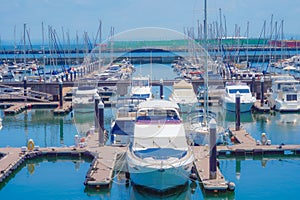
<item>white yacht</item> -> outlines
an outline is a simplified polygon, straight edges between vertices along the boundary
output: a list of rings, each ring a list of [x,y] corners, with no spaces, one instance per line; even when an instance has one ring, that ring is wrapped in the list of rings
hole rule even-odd
[[[83,86],[78,86],[73,95],[72,102],[72,106],[75,111],[75,112],[82,113],[86,113],[94,111],[94,99],[95,93],[96,95],[98,91],[96,87],[91,85],[81,85]]]
[[[130,96],[134,98],[139,98],[149,100],[152,98],[152,94],[150,82],[150,77],[148,76],[139,76],[141,75],[133,77],[132,78],[131,85]]]
[[[111,145],[114,146],[126,146],[128,145],[130,141],[130,137],[133,135],[134,125],[136,117],[137,106],[140,102],[145,101],[145,100],[138,98],[122,97],[120,97],[117,99],[115,115],[111,122],[110,137]]]
[[[235,112],[236,110],[236,94],[239,93],[240,95],[240,112],[249,112],[256,101],[256,99],[251,93],[250,88],[246,83],[238,82],[227,82],[225,88],[225,94],[224,94],[222,99],[223,107],[226,110]]]
[[[299,81],[294,78],[293,76],[287,75],[279,75],[277,76],[273,76],[272,79],[272,86],[269,90],[268,93],[269,99],[269,103],[272,108],[274,108],[279,111],[288,112],[299,111],[300,109],[300,85]]]
[[[134,133],[126,157],[131,180],[133,184],[145,187],[160,192],[186,184],[189,179],[189,175],[193,164],[194,158],[192,151],[187,143],[187,141],[184,126],[182,120],[179,115],[178,105],[170,101],[154,99],[156,100],[144,101],[138,105],[137,116],[134,127]]]
[[[178,104],[182,112],[189,112],[192,108],[198,101],[197,97],[194,91],[192,84],[184,80],[182,80],[177,83],[174,83],[173,87],[173,91],[169,97],[169,100],[173,102]]]
[[[94,121],[95,115],[95,106],[94,97],[98,90],[97,89],[94,85],[81,85],[74,89],[72,101],[72,106],[74,115],[73,119],[76,126],[77,131],[80,136],[84,136],[90,129],[90,128],[96,124],[94,124],[95,120]]]

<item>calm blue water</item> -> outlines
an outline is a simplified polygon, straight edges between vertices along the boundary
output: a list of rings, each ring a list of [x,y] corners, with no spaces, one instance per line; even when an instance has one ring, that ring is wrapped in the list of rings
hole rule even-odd
[[[236,192],[219,195],[210,195],[204,193],[198,183],[189,182],[187,186],[168,196],[161,196],[157,194],[150,194],[137,188],[126,182],[124,174],[116,172],[110,189],[101,191],[86,189],[83,184],[86,173],[89,167],[89,161],[59,160],[47,160],[32,162],[26,165],[8,181],[6,185],[0,187],[0,199],[27,199],[31,198],[37,199],[123,199],[225,199],[297,199],[300,187],[299,181],[300,175],[300,158],[276,157],[274,158],[250,158],[239,160],[234,158],[220,159],[220,168],[227,180],[236,183]],[[12,146],[19,147],[26,145],[29,138],[33,139],[36,145],[43,147],[70,146],[74,144],[74,136],[77,132],[73,117],[69,114],[65,116],[54,116],[51,110],[42,109],[40,110],[29,110],[15,116],[4,116],[3,111],[0,112],[3,127],[0,131],[0,147]],[[268,114],[247,113],[241,115],[241,124],[254,138],[259,139],[262,132],[266,133],[272,144],[300,144],[300,118],[298,113]],[[176,76],[168,66],[153,65],[152,71],[147,65],[137,69],[138,72],[145,73],[153,72],[152,79],[167,79]],[[218,123],[226,127],[235,127],[235,115],[224,111],[221,107],[216,106],[209,108],[218,114]],[[105,128],[109,129],[110,121],[112,117],[112,109],[105,109]],[[171,92],[171,88],[164,87],[166,99]],[[153,93],[160,89],[156,86]],[[163,72],[157,74],[157,70],[162,70]],[[34,171],[31,170],[34,165]]]

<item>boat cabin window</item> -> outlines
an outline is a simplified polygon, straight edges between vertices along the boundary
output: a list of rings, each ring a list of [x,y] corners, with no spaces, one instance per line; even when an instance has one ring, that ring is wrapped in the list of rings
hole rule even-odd
[[[234,94],[238,92],[241,94],[250,93],[250,90],[245,88],[246,89],[229,89],[229,93],[232,94]]]
[[[150,94],[133,94],[132,97],[134,98],[145,99],[150,98]]]
[[[137,117],[137,121],[142,120],[180,120],[178,115],[176,111],[174,110],[168,110],[154,109],[151,109],[147,110],[143,110],[138,112]]]
[[[144,86],[148,86],[149,85],[148,80],[133,80],[132,82],[132,86],[141,86],[139,87]]]
[[[289,101],[297,101],[297,94],[289,94],[286,96],[286,100]]]

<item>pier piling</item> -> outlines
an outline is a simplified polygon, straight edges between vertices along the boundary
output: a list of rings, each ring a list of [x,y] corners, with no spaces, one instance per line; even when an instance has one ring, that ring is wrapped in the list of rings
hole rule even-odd
[[[261,99],[260,104],[261,102],[261,108],[264,104],[264,78],[262,77],[260,82],[261,84]]]
[[[98,131],[99,133],[99,146],[104,146],[104,105],[102,101],[103,100],[99,101],[98,108],[99,112],[98,110],[99,127]]]
[[[236,131],[240,130],[240,94],[238,91],[236,94]]]
[[[98,104],[99,106],[100,96],[97,94],[94,95],[95,105],[95,130],[99,130],[99,125],[100,127],[99,122],[99,111]]]
[[[253,96],[255,93],[255,76],[252,77],[251,90]]]
[[[61,109],[63,106],[63,96],[62,92],[63,86],[63,82],[61,81],[59,81],[59,105]]]
[[[216,139],[216,127],[217,125],[215,119],[211,119],[209,123],[210,133],[210,138],[209,142],[210,144],[210,148],[209,169],[209,175],[210,179],[216,179],[217,171],[217,156]]]
[[[164,98],[163,85],[163,79],[160,79],[160,99],[163,99]]]
[[[26,99],[25,100],[26,102],[27,96],[27,77],[25,76],[23,80],[24,82],[23,86],[24,90],[24,96]]]

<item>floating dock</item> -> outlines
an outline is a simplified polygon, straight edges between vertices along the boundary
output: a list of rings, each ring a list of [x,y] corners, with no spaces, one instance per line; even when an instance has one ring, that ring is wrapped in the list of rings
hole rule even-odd
[[[115,168],[117,160],[120,156],[126,152],[127,147],[123,147],[103,146],[99,146],[99,143],[98,134],[93,134],[88,137],[87,145],[88,143],[87,150],[88,150],[93,153],[94,157],[94,159],[91,165],[91,167],[86,176],[85,185],[92,187],[100,188],[105,187],[109,187],[111,183],[113,175],[113,172]]]
[[[235,130],[233,128],[229,129],[231,135],[235,138],[236,144],[232,145],[222,146],[217,146],[218,154],[220,156],[228,155],[237,156],[245,156],[249,155],[258,156],[282,155],[289,155],[293,154],[296,155],[300,155],[300,145],[277,144],[277,145],[266,144],[264,145],[260,143],[260,140],[255,140],[245,129]]]
[[[61,156],[80,157],[85,156],[90,158],[93,160],[87,173],[84,183],[87,186],[95,188],[109,188],[113,178],[115,168],[124,168],[124,160],[127,147],[99,146],[98,132],[87,136],[84,142],[78,146],[51,148],[42,148],[36,147],[32,150],[28,150],[27,147],[15,148],[8,147],[6,148],[0,148],[0,182],[2,182],[26,160],[41,156]],[[239,156],[256,155],[260,156],[277,155],[300,155],[300,145],[264,145],[260,144],[248,133],[243,129],[237,131],[231,128],[229,131],[232,137],[234,137],[235,144],[226,146],[217,146],[217,152],[218,156]],[[208,146],[194,146],[193,149],[195,158],[194,165],[195,172],[205,191],[214,193],[218,192],[234,190],[234,183],[228,182],[217,167],[216,178],[210,178],[209,165],[209,154],[210,150]]]
[[[67,101],[63,103],[63,106],[59,106],[58,104],[58,107],[53,110],[54,114],[57,115],[63,115],[69,113],[71,110],[72,112],[72,102],[69,102]]]
[[[229,182],[225,180],[224,176],[222,174],[219,169],[220,168],[217,168],[217,172],[216,179],[212,179],[210,178],[209,165],[209,147],[207,146],[194,146],[193,149],[195,158],[194,165],[195,169],[196,167],[198,179],[201,181],[203,187],[206,191],[213,192],[227,191],[229,188]]]
[[[260,100],[257,100],[254,104],[254,109],[259,112],[270,112],[271,108],[270,107],[265,101],[263,105],[262,106]]]
[[[13,102],[15,103],[0,103],[0,106],[7,109],[4,109],[4,114],[9,115],[13,115],[18,114],[24,111],[25,110],[35,108],[54,108],[58,106],[58,103],[56,102],[32,102],[28,103],[24,102],[23,103],[17,102]],[[68,103],[67,106],[69,106]]]

